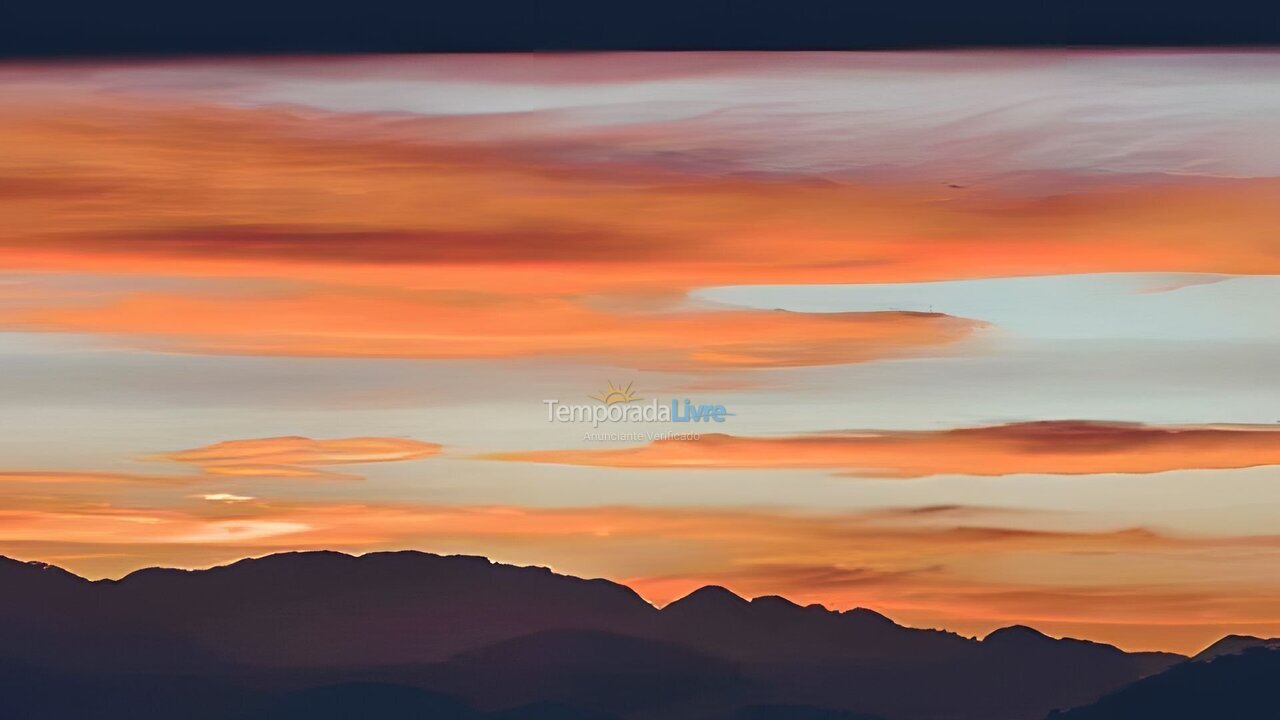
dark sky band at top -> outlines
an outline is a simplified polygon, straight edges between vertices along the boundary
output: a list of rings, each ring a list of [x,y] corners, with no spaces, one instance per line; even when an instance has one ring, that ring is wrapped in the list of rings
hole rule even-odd
[[[158,0],[126,0],[122,2],[26,2],[9,4],[0,14],[0,57],[30,57],[212,54],[420,52],[503,52],[625,50],[843,50],[967,47],[1061,47],[1065,46],[1146,47],[1272,46],[1280,42],[1280,5],[1244,0],[1213,2],[1134,0],[1119,1],[1037,2],[1027,0],[862,2],[847,0],[657,0],[641,3],[603,2],[599,0],[476,0],[450,3],[371,0],[364,2],[162,2]]]

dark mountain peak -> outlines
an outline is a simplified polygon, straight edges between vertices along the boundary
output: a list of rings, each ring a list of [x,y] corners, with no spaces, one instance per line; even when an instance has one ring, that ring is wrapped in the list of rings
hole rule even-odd
[[[514,566],[497,563],[484,556],[458,554],[448,555],[443,555],[415,550],[398,550],[394,551],[377,551],[351,557],[360,562],[373,563],[388,565],[421,566],[425,564],[445,562],[482,567],[493,566],[518,567],[550,573],[550,569],[540,566]]]
[[[751,606],[754,608],[789,611],[794,610],[802,610],[818,608],[825,610],[821,605],[816,606],[812,605],[807,608],[803,607],[784,597],[776,595],[768,595],[754,598],[749,601]]]
[[[210,572],[240,572],[273,571],[285,568],[302,568],[330,570],[352,566],[361,561],[364,556],[354,555],[336,551],[324,550],[315,551],[290,551],[243,559],[226,565],[210,568]]]
[[[89,582],[82,578],[52,564],[36,561],[24,561],[0,555],[0,577],[31,577],[58,578],[62,580],[67,580],[83,582]]]
[[[987,644],[998,643],[1002,644],[1015,643],[1023,644],[1035,642],[1053,642],[1057,640],[1029,626],[1021,625],[1013,625],[994,630],[982,639],[982,643]]]
[[[869,609],[860,607],[856,607],[840,613],[842,617],[868,622],[895,626],[898,624],[885,615]]]
[[[658,611],[627,586],[600,579],[590,580],[553,573],[549,568],[506,565],[475,556],[448,556],[412,551],[351,555],[336,551],[278,553],[202,570],[151,568],[133,573],[116,582],[83,583],[89,591],[83,598],[66,591],[30,591],[22,601],[26,607],[39,609],[48,597],[65,596],[84,608],[75,613],[99,622],[165,639],[163,653],[186,643],[204,648],[199,658],[216,657],[224,662],[284,666],[302,666],[411,663],[436,661],[476,646],[542,630],[579,627],[629,632],[653,622]],[[167,663],[156,649],[144,659],[150,664]],[[41,587],[44,583],[14,583]]]
[[[1213,644],[1228,643],[1256,643],[1277,640],[1276,638],[1262,638],[1257,636],[1238,634],[1229,634]]]
[[[1210,660],[1226,655],[1235,655],[1256,648],[1280,649],[1280,638],[1264,638],[1247,635],[1234,635],[1226,635],[1191,658],[1196,661]]]
[[[673,612],[680,613],[714,611],[735,611],[750,607],[749,601],[721,586],[713,586],[702,587],[664,607],[662,611],[664,614]]]
[[[290,582],[301,577],[313,577],[336,580],[357,572],[364,579],[372,578],[413,580],[419,578],[433,578],[449,572],[467,575],[484,574],[553,578],[575,583],[607,584],[630,592],[630,588],[603,580],[592,580],[557,574],[548,568],[540,566],[520,566],[498,563],[482,556],[466,555],[442,555],[413,550],[384,551],[355,555],[334,551],[320,550],[280,552],[204,569],[187,569],[152,567],[138,570],[115,582],[124,583],[158,579],[233,577],[254,578],[273,578]]]
[[[289,551],[241,559],[227,564],[204,568],[147,567],[134,571],[115,581],[106,581],[122,584],[149,581],[155,579],[186,578],[222,574],[239,574],[273,572],[286,567],[297,568],[305,567],[328,570],[339,564],[354,561],[357,557],[340,552],[324,550],[320,551]]]
[[[38,561],[26,561],[20,560],[6,556],[0,554],[0,572],[23,572],[45,570],[57,570],[65,572],[56,566],[46,563]]]
[[[1206,718],[1230,718],[1234,720],[1272,720],[1275,716],[1275,681],[1280,675],[1280,650],[1252,646],[1242,652],[1219,656],[1210,662],[1185,662],[1174,665],[1162,672],[1143,678],[1092,704],[1051,714],[1051,720],[1133,720],[1137,718],[1158,718],[1162,720],[1202,720]]]
[[[1064,663],[1067,667],[1084,665],[1096,670],[1106,667],[1117,668],[1128,668],[1140,677],[1157,673],[1185,660],[1186,656],[1164,652],[1128,652],[1109,644],[1067,637],[1056,638],[1026,626],[1016,625],[993,631],[980,642],[981,646],[991,651],[997,656],[1013,662]]]

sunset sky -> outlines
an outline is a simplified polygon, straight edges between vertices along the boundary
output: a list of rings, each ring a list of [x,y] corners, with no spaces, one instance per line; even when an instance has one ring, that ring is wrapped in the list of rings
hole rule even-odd
[[[886,54],[481,55],[0,64],[0,555],[54,563],[93,579],[152,565],[201,567],[292,548],[466,553],[624,582],[658,605],[712,582],[747,596],[775,594],[837,608],[871,607],[905,624],[978,634],[1013,623],[1138,649],[1198,650],[1227,632],[1280,636],[1280,53],[975,52]],[[725,423],[549,423],[546,400],[593,406],[592,394],[630,383],[639,403],[724,405]],[[700,433],[699,439],[600,440],[610,433]]]

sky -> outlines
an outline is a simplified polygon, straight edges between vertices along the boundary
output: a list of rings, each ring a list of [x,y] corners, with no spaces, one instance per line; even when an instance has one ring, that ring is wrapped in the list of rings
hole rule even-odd
[[[900,53],[427,55],[0,63],[0,553],[106,578],[156,564],[199,568],[278,551],[407,549],[470,554],[624,582],[658,605],[706,584],[837,608],[870,607],[906,624],[977,635],[1014,623],[1137,649],[1197,650],[1226,633],[1280,635],[1280,328],[1275,311],[1280,295],[1280,55],[1265,52],[973,51]],[[672,416],[591,422],[591,412],[651,409]],[[678,422],[718,406],[722,421]],[[631,398],[607,406],[610,387]]]
[[[960,3],[941,0],[912,0],[900,3],[850,3],[843,0],[650,0],[642,5],[581,0],[474,0],[464,3],[424,3],[411,0],[365,0],[358,4],[287,0],[266,3],[243,0],[176,4],[157,0],[120,0],[52,5],[45,3],[12,3],[0,28],[0,57],[66,57],[210,55],[268,53],[477,52],[760,50],[874,50],[971,47],[1176,47],[1269,46],[1280,42],[1280,10],[1263,0],[1216,0],[1210,12],[1196,0],[1088,0],[1072,3],[1031,3],[1009,0]]]

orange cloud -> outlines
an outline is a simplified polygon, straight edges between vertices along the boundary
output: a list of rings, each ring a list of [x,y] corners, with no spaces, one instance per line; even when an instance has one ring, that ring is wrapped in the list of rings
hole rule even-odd
[[[398,277],[443,278],[426,266],[533,263],[518,274],[527,282],[572,263],[605,265],[563,289],[630,284],[627,278],[685,287],[769,279],[775,282],[873,282],[1112,270],[1275,271],[1266,228],[1277,219],[1274,180],[1168,182],[1151,186],[1098,185],[1085,192],[1041,198],[898,184],[816,181],[810,178],[709,178],[620,160],[583,166],[554,158],[574,156],[572,138],[554,155],[541,144],[460,142],[446,131],[456,120],[169,103],[59,97],[53,92],[19,97],[0,114],[1,200],[10,229],[3,242],[7,266],[18,267],[57,264],[91,269],[101,264],[148,273],[166,265],[181,273],[274,268],[279,276],[340,279],[342,264],[395,268]],[[1208,234],[1222,241],[1209,248],[1200,240]],[[642,138],[648,128],[634,125],[629,131]]]
[[[198,297],[140,294],[103,304],[0,311],[0,322],[23,327],[135,337],[160,348],[192,352],[312,356],[459,358],[525,357],[547,355],[578,357],[650,369],[749,368],[837,364],[936,353],[983,327],[983,323],[934,313],[892,312],[810,314],[781,311],[697,311],[608,314],[571,301],[555,299],[513,301],[485,297],[441,298],[429,295],[318,291],[263,297]]]
[[[1045,421],[939,431],[872,431],[777,437],[742,437],[719,434],[702,435],[699,439],[663,439],[642,447],[617,449],[528,451],[484,456],[493,459],[590,466],[641,468],[831,468],[861,476],[910,478],[944,474],[991,476],[1032,473],[1043,474],[1150,473],[1184,469],[1228,469],[1280,464],[1280,427],[1257,425],[1170,426],[1082,421]]]
[[[331,473],[315,470],[313,466],[358,464],[412,460],[433,456],[440,452],[441,445],[405,438],[368,437],[337,439],[315,439],[294,436],[224,441],[203,447],[161,454],[157,458],[196,465],[205,473],[217,475],[294,478],[335,476]]]
[[[500,357],[558,353],[658,369],[762,367],[836,363],[931,353],[980,326],[971,320],[903,315],[834,317],[743,312],[629,312],[610,304],[609,298],[678,297],[697,287],[722,284],[884,282],[1101,271],[1280,272],[1271,229],[1280,223],[1276,180],[1177,180],[1137,188],[1099,183],[1069,195],[1026,198],[1000,190],[791,178],[711,177],[619,160],[575,164],[572,138],[556,153],[540,143],[458,141],[453,120],[110,99],[36,84],[0,110],[0,212],[6,220],[0,263],[14,271],[87,272],[226,280],[226,285],[161,295],[137,291],[50,298],[38,287],[9,289],[0,325],[22,330],[102,333],[128,344],[207,353],[437,357]],[[645,345],[628,337],[657,337],[674,346],[670,361],[644,357]]]
[[[334,439],[315,439],[294,436],[225,441],[202,447],[154,455],[149,458],[192,464],[202,472],[197,475],[167,475],[115,472],[39,470],[0,471],[0,483],[37,487],[66,486],[73,489],[100,487],[189,485],[210,480],[210,476],[293,478],[356,478],[360,477],[316,469],[320,466],[406,461],[430,457],[440,453],[440,444],[405,438],[369,437]],[[214,493],[201,496],[209,500],[228,502],[254,499],[225,493]]]

